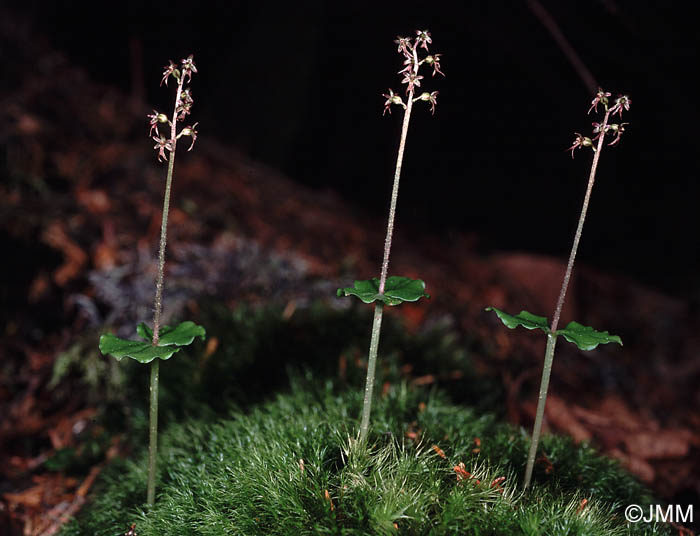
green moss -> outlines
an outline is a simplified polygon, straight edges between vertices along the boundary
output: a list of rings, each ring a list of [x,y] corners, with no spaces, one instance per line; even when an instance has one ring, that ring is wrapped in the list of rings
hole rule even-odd
[[[148,376],[141,367],[120,363],[124,376],[122,417],[104,424],[111,431],[121,430],[138,458],[114,461],[107,467],[78,518],[65,527],[61,535],[122,536],[133,522],[139,535],[310,534],[392,534],[398,525],[398,534],[573,534],[668,534],[666,528],[640,524],[626,527],[622,513],[628,504],[649,504],[652,500],[643,487],[611,460],[600,456],[588,445],[575,445],[568,438],[545,436],[540,444],[552,466],[536,464],[534,486],[524,497],[520,492],[527,447],[526,432],[499,422],[503,407],[500,386],[473,373],[465,343],[445,327],[411,335],[389,316],[383,330],[377,384],[391,386],[386,394],[378,393],[373,409],[369,453],[353,443],[362,407],[363,365],[354,362],[365,357],[372,312],[358,306],[338,311],[316,304],[285,319],[278,308],[241,308],[233,312],[218,306],[203,306],[197,322],[207,326],[208,337],[218,339],[218,349],[208,357],[202,343],[184,351],[161,368],[161,427],[158,494],[155,509],[145,514],[146,466],[146,413]],[[432,391],[406,386],[401,368],[410,363],[414,375],[432,374],[437,378],[451,378],[458,370],[462,379],[441,381]],[[460,481],[454,468],[461,463],[474,478]],[[347,363],[345,375],[339,378],[339,356]],[[499,477],[506,477],[499,487],[490,484]],[[105,385],[109,377],[91,383]],[[579,513],[582,499],[589,501]],[[443,459],[433,445],[445,452]]]
[[[117,462],[108,469],[92,502],[61,534],[120,535],[133,521],[139,535],[319,534],[642,534],[649,530],[663,534],[665,529],[642,524],[626,527],[622,515],[625,504],[650,502],[645,490],[611,461],[597,456],[588,446],[576,446],[563,438],[546,437],[542,444],[554,470],[536,475],[536,485],[526,496],[520,493],[527,438],[516,429],[468,409],[449,404],[443,395],[398,385],[376,401],[370,452],[353,442],[362,396],[358,390],[340,392],[332,382],[318,382],[308,376],[294,380],[291,392],[246,413],[236,412],[217,422],[192,420],[184,424],[171,424],[161,437],[159,492],[154,509],[146,514],[142,509],[145,485],[145,458]],[[453,468],[462,461],[473,478],[461,480]],[[420,442],[406,439],[407,431],[421,431]],[[432,446],[437,443],[444,450],[444,460]],[[480,438],[480,452],[474,452],[474,437]],[[492,487],[493,480],[504,475],[505,481]],[[589,502],[579,511],[582,498]]]

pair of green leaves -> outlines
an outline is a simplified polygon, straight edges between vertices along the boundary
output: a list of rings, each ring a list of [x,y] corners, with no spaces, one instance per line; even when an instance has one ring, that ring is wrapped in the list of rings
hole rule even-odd
[[[579,349],[586,351],[593,350],[600,344],[605,344],[613,342],[623,345],[619,336],[611,335],[606,331],[602,332],[594,330],[592,327],[584,326],[577,322],[572,321],[564,329],[560,329],[553,333],[555,336],[562,335],[568,341],[578,346]],[[511,315],[494,307],[489,307],[485,310],[495,312],[504,325],[511,329],[521,326],[529,330],[536,329],[540,329],[549,335],[552,333],[548,325],[547,318],[538,316],[523,310],[516,315]]]
[[[205,338],[206,332],[204,328],[190,321],[185,321],[176,326],[163,326],[159,331],[159,339],[158,346],[152,346],[153,331],[144,323],[140,323],[137,327],[136,332],[145,341],[135,341],[122,339],[111,334],[104,334],[100,337],[99,348],[103,355],[111,355],[118,360],[128,357],[142,363],[148,363],[157,358],[166,360],[176,353],[183,347],[191,344],[196,337]]]
[[[414,302],[418,300],[422,297],[431,298],[425,291],[425,283],[421,280],[416,280],[400,276],[391,276],[386,279],[383,295],[379,293],[379,278],[373,278],[370,280],[356,280],[353,287],[339,288],[336,293],[339,297],[352,295],[357,297],[365,303],[371,303],[375,301],[381,301],[388,305],[393,306],[398,305],[405,301],[408,302]]]
[[[421,280],[416,280],[399,276],[392,276],[386,279],[384,294],[379,294],[379,279],[355,281],[353,286],[337,289],[337,296],[345,296],[354,295],[365,303],[371,303],[375,301],[381,301],[391,306],[398,305],[405,301],[414,302],[423,297],[430,297],[425,291],[425,283]],[[557,330],[553,335],[557,336],[562,335],[566,340],[576,345],[582,350],[587,351],[595,349],[599,344],[616,343],[622,345],[622,341],[618,335],[611,335],[606,331],[598,331],[588,326],[572,321],[565,328]],[[511,315],[494,307],[489,307],[485,310],[495,312],[504,325],[511,329],[521,326],[529,330],[539,329],[548,334],[552,333],[548,325],[547,318],[538,316],[523,310],[516,315]]]

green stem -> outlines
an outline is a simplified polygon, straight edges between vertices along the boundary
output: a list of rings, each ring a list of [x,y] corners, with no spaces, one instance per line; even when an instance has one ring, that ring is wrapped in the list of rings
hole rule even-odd
[[[369,429],[369,423],[375,377],[376,363],[383,311],[383,303],[379,301],[375,302],[374,315],[369,353],[367,376],[365,388],[359,439],[363,444],[367,437]]]
[[[159,367],[159,359],[154,359],[151,363],[150,398],[149,433],[149,463],[147,493],[147,504],[149,509],[153,506],[155,497],[156,465],[157,467],[157,440],[158,418],[158,389]]]
[[[532,436],[527,462],[524,484],[524,488],[528,487],[531,481],[544,413],[557,335],[556,333],[569,283],[589,204],[598,164],[603,145],[607,123],[611,112],[607,109],[601,127],[601,134],[598,140],[598,145],[595,151],[586,192],[565,274],[558,298],[553,319],[548,336],[535,421]]]
[[[173,116],[171,124],[170,151],[163,205],[156,285],[152,346],[158,346],[162,307],[162,299],[164,283],[165,252],[167,239],[167,227],[172,180],[174,169],[175,153],[177,141],[177,109],[182,91],[184,76],[181,76],[178,82]],[[157,463],[158,400],[159,358],[151,362],[150,400],[149,423],[149,458],[147,496],[147,504],[149,508],[153,507],[155,496],[155,487]]]
[[[530,483],[534,466],[544,413],[545,404],[546,400],[554,353],[554,349],[556,344],[556,335],[549,333],[548,337],[545,355],[543,373],[541,382],[535,421],[527,461],[524,487],[527,488]]]

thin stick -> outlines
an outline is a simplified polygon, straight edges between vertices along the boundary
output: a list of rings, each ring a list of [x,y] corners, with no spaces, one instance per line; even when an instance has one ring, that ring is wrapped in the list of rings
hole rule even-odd
[[[555,20],[538,0],[528,0],[528,5],[530,9],[548,31],[556,43],[584,84],[591,93],[594,93],[599,86],[594,76],[586,66],[577,53],[572,45],[568,41]]]
[[[528,487],[531,481],[542,424],[556,341],[556,332],[569,283],[589,203],[605,135],[610,110],[607,110],[601,126],[601,134],[598,141],[598,145],[594,155],[587,188],[567,267],[557,302],[553,319],[548,337],[542,375],[535,421],[527,461],[524,488]]]

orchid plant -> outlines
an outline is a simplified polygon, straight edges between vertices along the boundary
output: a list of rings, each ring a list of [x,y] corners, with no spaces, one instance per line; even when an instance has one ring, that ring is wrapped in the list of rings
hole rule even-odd
[[[365,303],[375,303],[361,421],[358,440],[365,443],[368,434],[378,348],[384,304],[395,307],[405,301],[414,302],[423,297],[430,297],[425,291],[425,281],[399,276],[388,276],[389,259],[393,233],[400,177],[407,135],[413,104],[418,101],[429,102],[433,115],[436,108],[438,91],[416,93],[424,77],[418,74],[421,66],[426,65],[433,68],[432,77],[436,74],[444,75],[440,69],[440,54],[430,54],[428,46],[433,42],[430,33],[425,31],[416,31],[415,38],[398,37],[395,42],[398,46],[397,51],[404,57],[403,68],[399,73],[402,77],[402,84],[406,84],[406,102],[390,88],[383,96],[385,99],[383,115],[395,105],[404,110],[403,122],[396,163],[380,277],[367,280],[355,281],[353,287],[340,288],[337,292],[338,296],[355,296]]]
[[[192,149],[197,137],[196,123],[185,127],[177,132],[177,123],[184,121],[189,114],[194,101],[189,87],[185,86],[197,71],[192,55],[182,60],[179,67],[171,61],[165,68],[161,82],[167,85],[171,76],[177,83],[174,108],[171,119],[165,114],[153,110],[153,114],[147,116],[151,122],[149,134],[156,143],[154,148],[158,153],[158,161],[168,160],[168,165],[163,204],[154,308],[153,329],[149,328],[145,323],[140,323],[136,328],[137,334],[143,341],[124,340],[111,334],[104,334],[100,337],[99,348],[103,355],[111,355],[118,360],[128,357],[144,364],[151,363],[149,423],[149,457],[147,495],[147,505],[152,508],[155,497],[156,463],[158,426],[158,393],[159,361],[168,359],[182,348],[189,345],[198,337],[204,339],[206,329],[190,321],[183,322],[176,326],[161,325],[162,306],[168,214],[177,143],[180,138],[187,137],[192,138],[188,152]],[[166,124],[170,128],[167,135],[161,134],[159,127]]]
[[[505,325],[511,329],[521,326],[527,329],[539,329],[547,334],[547,342],[537,408],[532,437],[527,460],[524,487],[528,487],[531,480],[542,424],[556,341],[560,335],[583,351],[594,350],[599,344],[616,343],[623,345],[619,336],[611,335],[606,331],[597,331],[572,320],[564,329],[557,329],[581,236],[600,157],[606,136],[615,136],[608,145],[618,145],[628,123],[611,123],[610,119],[617,114],[621,120],[623,111],[629,111],[632,102],[627,95],[619,95],[611,107],[610,102],[611,93],[599,89],[588,111],[598,112],[598,105],[603,106],[604,115],[601,123],[592,122],[594,138],[578,133],[570,149],[573,159],[575,150],[586,147],[592,149],[594,153],[586,192],[563,281],[556,305],[552,323],[548,326],[546,317],[537,316],[524,310],[516,315],[511,315],[494,307],[488,307],[486,311],[494,311]]]

